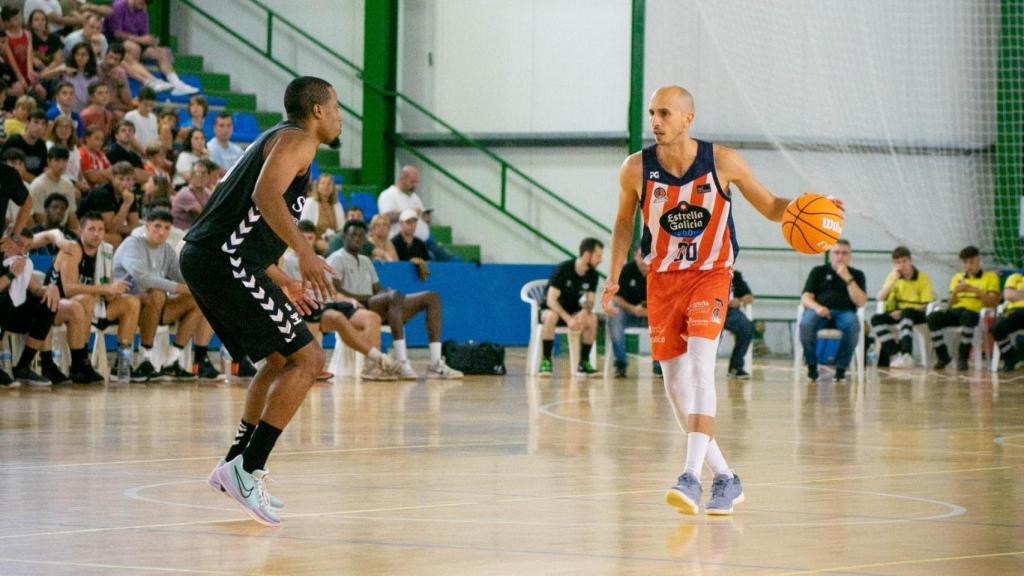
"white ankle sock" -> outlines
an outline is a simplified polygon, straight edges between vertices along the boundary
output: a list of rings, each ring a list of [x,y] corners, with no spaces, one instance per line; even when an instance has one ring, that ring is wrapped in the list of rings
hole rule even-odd
[[[172,345],[166,362],[165,363],[166,366],[170,366],[178,362],[181,356],[182,348],[180,348],[176,345]]]
[[[394,340],[393,343],[395,351],[396,360],[400,362],[405,362],[408,360],[407,355],[406,342],[403,338],[402,340]]]
[[[148,361],[152,364],[154,360],[153,354],[153,350],[152,346],[148,347],[144,346],[140,346],[143,361]]]
[[[716,476],[726,475],[731,477],[734,473],[729,467],[717,443],[716,439],[711,439],[708,445],[706,455],[706,462]]]
[[[691,473],[699,480],[701,471],[705,458],[710,440],[709,436],[705,434],[697,432],[692,432],[687,435],[687,451],[685,471]]]
[[[368,358],[375,361],[379,361],[382,357],[382,353],[375,347],[371,348],[367,355]]]
[[[430,342],[429,346],[431,361],[432,363],[436,363],[441,360],[442,348],[442,344],[439,342]]]
[[[176,72],[173,72],[165,75],[168,81],[175,84],[183,83],[179,77]]]

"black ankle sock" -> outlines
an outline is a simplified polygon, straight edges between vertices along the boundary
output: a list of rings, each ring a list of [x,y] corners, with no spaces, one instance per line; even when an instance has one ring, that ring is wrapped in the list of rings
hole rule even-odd
[[[31,347],[26,344],[17,364],[16,363],[15,369],[29,369],[37,354],[37,350]]]
[[[243,452],[243,466],[246,471],[250,473],[258,469],[264,469],[268,457],[282,431],[261,420],[255,429],[248,445]]]
[[[197,363],[201,363],[204,359],[208,359],[208,346],[200,346],[194,344],[193,346],[195,361]]]
[[[582,364],[589,361],[592,344],[583,343],[581,346],[580,364]]]
[[[554,340],[542,340],[543,350],[544,359],[551,361],[550,360],[553,352]]]
[[[81,347],[83,348],[70,350],[71,354],[71,365],[76,368],[83,367],[88,364],[88,347]]]
[[[243,418],[240,422],[235,438],[234,442],[231,446],[225,458],[228,463],[244,451],[253,435],[256,425],[245,422]]]
[[[49,366],[55,364],[53,360],[53,353],[51,349],[47,351],[41,351],[39,354],[40,362],[41,366]]]

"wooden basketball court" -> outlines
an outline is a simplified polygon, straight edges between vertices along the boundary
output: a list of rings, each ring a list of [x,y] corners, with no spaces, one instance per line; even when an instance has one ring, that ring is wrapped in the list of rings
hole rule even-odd
[[[871,372],[863,384],[796,381],[789,362],[756,365],[752,382],[726,381],[719,366],[719,442],[745,485],[746,499],[732,518],[682,517],[662,501],[681,469],[686,440],[678,431],[660,383],[649,376],[650,364],[640,361],[640,378],[579,381],[559,372],[551,381],[525,379],[523,351],[512,351],[506,378],[472,377],[463,382],[357,383],[348,378],[316,387],[271,456],[272,491],[287,503],[281,528],[265,528],[248,519],[233,501],[212,491],[204,480],[231,440],[244,397],[243,383],[150,384],[94,388],[0,390],[0,574],[90,575],[95,574],[439,574],[852,574],[865,575],[1024,574],[1024,373],[1008,378],[979,373],[934,375],[918,370]],[[568,361],[558,357],[555,370],[565,370]]]

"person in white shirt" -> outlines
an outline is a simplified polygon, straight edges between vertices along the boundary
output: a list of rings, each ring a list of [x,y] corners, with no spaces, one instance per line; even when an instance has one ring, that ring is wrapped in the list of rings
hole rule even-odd
[[[233,119],[230,112],[221,112],[216,119],[214,127],[215,139],[208,145],[209,159],[227,171],[242,157],[243,151],[240,146],[229,141],[233,133]]]
[[[138,107],[125,115],[125,120],[132,123],[135,127],[135,138],[138,143],[138,147],[143,150],[150,145],[158,142],[158,123],[157,116],[154,110],[156,95],[155,91],[149,87],[143,87],[138,93]]]
[[[395,184],[384,190],[378,197],[378,211],[386,216],[392,224],[388,235],[392,237],[399,233],[399,215],[406,210],[415,210],[418,218],[417,228],[414,235],[425,242],[429,236],[429,227],[420,217],[424,209],[424,204],[415,191],[419,181],[419,173],[415,167],[408,165],[402,167],[401,173]]]
[[[43,10],[49,24],[49,32],[58,33],[66,27],[76,28],[82,26],[85,12],[95,9],[92,5],[85,3],[78,6],[78,8],[65,15],[60,0],[26,0],[22,11],[27,25],[31,15],[36,10]]]

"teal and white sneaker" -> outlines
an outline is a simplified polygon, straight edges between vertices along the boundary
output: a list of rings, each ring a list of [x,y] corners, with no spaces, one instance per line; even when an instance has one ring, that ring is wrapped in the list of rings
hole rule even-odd
[[[239,456],[219,467],[216,472],[220,483],[227,493],[242,505],[243,509],[251,518],[264,525],[274,527],[279,526],[281,521],[268,502],[265,484],[267,470],[256,470],[251,473],[244,470],[243,463],[243,455]]]
[[[733,474],[731,476],[727,475],[715,476],[712,486],[712,493],[704,513],[710,515],[727,515],[732,514],[734,505],[744,502],[744,496],[740,480],[737,475]]]
[[[695,515],[699,510],[699,505],[702,495],[702,488],[698,479],[691,472],[684,472],[678,479],[677,484],[666,492],[666,502],[671,505],[677,508],[680,513],[691,515]]]
[[[225,464],[226,460],[221,457],[217,465],[209,475],[207,480],[209,485],[218,493],[226,493],[226,489],[222,485],[219,480],[217,472],[218,469]],[[284,504],[285,503],[268,492],[266,493],[268,502],[271,508],[280,510],[284,508]],[[267,470],[267,474],[269,474],[269,470]]]

